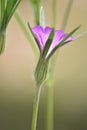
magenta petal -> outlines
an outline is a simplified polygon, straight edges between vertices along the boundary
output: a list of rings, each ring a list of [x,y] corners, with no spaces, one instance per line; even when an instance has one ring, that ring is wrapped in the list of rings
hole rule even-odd
[[[36,26],[32,28],[32,30],[36,38],[38,46],[39,46],[40,51],[42,51],[44,47],[42,43],[41,42],[40,34],[42,29],[42,27],[40,26]]]
[[[50,34],[52,30],[52,28],[48,27],[44,27],[46,28],[42,28],[41,37],[43,45],[45,46],[46,42],[47,41]]]
[[[71,36],[64,42],[63,46],[64,45],[69,42],[73,40],[73,37]],[[63,34],[61,38],[61,42],[68,34],[68,33],[64,34]]]
[[[36,27],[32,28],[32,30],[36,38],[37,42],[38,45],[41,52],[43,51],[45,45],[50,33],[52,29],[49,27],[44,28],[40,26],[34,26]]]
[[[41,53],[43,52],[45,45],[52,30],[52,28],[48,27],[42,28],[44,27],[37,25],[39,26],[34,26],[36,27],[32,28],[32,30],[36,38],[37,42],[39,48]],[[47,58],[48,56],[59,43],[68,35],[68,33],[64,34],[63,35],[63,31],[61,30],[56,30],[54,34],[54,37],[50,47],[46,56]],[[69,42],[73,40],[73,37],[71,36],[64,42],[63,46],[64,45]]]
[[[60,41],[61,36],[62,36],[63,31],[61,30],[56,30],[54,36],[53,41],[51,45],[47,54],[47,56],[51,53],[53,49],[57,46]]]

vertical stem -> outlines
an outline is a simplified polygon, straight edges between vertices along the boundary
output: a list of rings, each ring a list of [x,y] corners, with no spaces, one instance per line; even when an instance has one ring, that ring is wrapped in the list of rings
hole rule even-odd
[[[35,0],[37,1],[33,3],[34,10],[35,16],[35,22],[38,26],[40,23],[40,0]]]
[[[52,0],[52,27],[55,27],[56,23],[56,4],[57,4],[56,0]]]
[[[45,120],[46,130],[53,130],[54,129],[53,116],[54,116],[53,109],[54,104],[53,99],[54,99],[53,96],[53,92],[54,78],[54,69],[55,63],[54,59],[55,61],[54,57],[52,58],[51,59],[49,69],[48,75],[48,79],[46,81],[46,100],[45,98],[46,102],[46,116]]]
[[[45,122],[46,126],[46,130],[53,130],[53,114],[54,116],[53,111],[53,79],[54,81],[53,74],[53,68],[54,64],[53,66],[54,62],[51,62],[50,70],[49,73],[49,77],[47,81],[46,82],[46,117]],[[55,27],[56,25],[56,7],[57,1],[56,0],[52,0],[52,26]]]
[[[31,130],[36,130],[37,120],[38,110],[40,97],[41,90],[41,86],[35,86],[37,87],[36,90],[34,102],[33,107],[33,112],[32,119],[32,123]]]
[[[46,86],[46,130],[53,130],[53,86]]]
[[[5,48],[5,44],[6,36],[6,30],[1,30],[0,33],[0,56],[2,54]]]
[[[69,2],[67,6],[67,8],[64,15],[63,22],[62,21],[61,29],[65,30],[69,16],[69,14],[70,14],[73,3],[74,0],[69,0]]]
[[[32,38],[25,25],[24,24],[24,23],[20,15],[16,12],[15,15],[15,17],[17,21],[23,32],[25,36],[28,41],[29,44],[31,45],[32,49],[35,53],[36,57],[38,57],[39,53],[38,55],[38,51],[36,47],[34,42],[33,42]]]

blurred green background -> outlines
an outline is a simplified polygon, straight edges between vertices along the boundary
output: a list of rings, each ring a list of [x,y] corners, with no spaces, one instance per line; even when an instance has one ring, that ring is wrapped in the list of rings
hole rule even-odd
[[[35,55],[25,37],[15,18],[13,16],[11,20],[7,30],[7,36],[6,49],[3,55],[0,56],[0,130],[30,130],[31,126],[32,109],[34,93],[34,80],[33,75],[34,71],[37,61],[37,59]],[[62,47],[59,51],[58,56],[55,67],[55,74],[54,95],[54,130],[87,130],[87,34],[85,36],[67,45]],[[80,24],[82,24],[81,28],[76,34],[87,29],[87,0],[77,0],[79,1],[74,0],[73,6],[71,12],[66,29],[67,33]],[[34,26],[34,14],[32,6],[29,0],[23,0],[17,10],[23,19],[25,23],[30,22],[31,26]],[[42,90],[40,104],[37,130],[45,130],[45,93],[45,86]],[[57,0],[57,12],[56,29],[60,29],[64,14],[67,5],[69,0]],[[46,19],[46,25],[51,26],[52,16],[52,0],[42,0],[41,4],[44,6]]]

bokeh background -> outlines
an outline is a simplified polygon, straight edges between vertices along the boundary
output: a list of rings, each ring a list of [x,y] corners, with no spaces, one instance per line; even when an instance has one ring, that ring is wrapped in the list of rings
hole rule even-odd
[[[30,130],[31,126],[32,109],[34,93],[35,88],[33,75],[34,71],[37,61],[36,57],[23,33],[16,20],[13,16],[7,29],[6,48],[4,53],[0,57],[0,130]],[[59,51],[58,56],[55,67],[55,73],[54,94],[54,130],[87,130],[87,34],[81,38],[67,45],[62,47]],[[73,6],[70,14],[66,29],[66,33],[70,31],[77,26],[81,24],[82,26],[76,34],[78,34],[83,31],[87,30],[87,0],[74,0]],[[34,14],[32,6],[29,0],[23,0],[17,10],[21,16],[27,27],[28,20],[33,27],[34,25]],[[42,90],[39,111],[38,123],[37,130],[45,130],[45,102],[45,86]],[[60,29],[64,14],[69,0],[57,0],[57,12],[56,29]],[[46,16],[45,20],[47,25],[51,26],[52,16],[52,0],[42,0],[41,4],[44,6]]]

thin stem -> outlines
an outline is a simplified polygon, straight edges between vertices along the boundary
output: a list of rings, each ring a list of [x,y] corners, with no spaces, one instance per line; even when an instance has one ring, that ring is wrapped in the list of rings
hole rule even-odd
[[[35,19],[35,23],[38,25],[40,25],[40,0],[32,0],[33,7],[34,9]]]
[[[71,11],[73,3],[74,0],[69,0],[69,2],[67,6],[67,8],[64,15],[63,20],[61,27],[61,29],[65,30],[69,17],[69,15]]]
[[[51,64],[50,65],[49,76],[47,81],[46,82],[46,113],[45,124],[46,130],[53,130],[53,114],[54,116],[53,111],[53,80],[54,82],[53,73],[53,69],[54,71],[53,67],[55,62],[53,62],[53,57],[52,60],[50,62]],[[56,23],[56,5],[57,1],[56,0],[52,0],[52,25],[55,29]]]
[[[5,44],[6,36],[6,32],[7,31],[3,30],[1,31],[0,32],[0,56],[2,54],[5,48]]]
[[[38,26],[40,23],[40,19],[39,21],[40,13],[40,4],[38,0],[37,5],[36,3],[34,10],[35,8],[35,15],[36,17],[35,22]]]
[[[53,58],[52,62],[51,63],[51,68],[50,71],[52,73],[48,74],[51,76],[47,79],[49,80],[46,82],[46,130],[53,130],[53,83],[54,77],[52,76],[53,74],[54,68],[54,64],[52,64],[53,63],[55,63],[55,60],[57,56],[56,54]],[[73,0],[69,0],[69,3],[67,7],[66,11],[64,15],[62,26],[62,28],[64,31],[69,17],[69,16],[73,2]],[[53,0],[52,7],[53,8],[52,11],[52,26],[55,27],[56,21],[56,0]]]
[[[46,86],[46,130],[53,130],[53,114],[54,116],[53,111],[53,86]]]
[[[38,51],[32,39],[32,38],[27,29],[26,26],[25,26],[23,21],[19,14],[16,12],[15,15],[15,17],[23,32],[28,41],[31,45],[32,49],[35,53],[35,54],[38,58],[39,53],[38,55]]]
[[[52,66],[55,66],[54,58],[52,58],[50,62],[49,70],[48,75],[49,73],[48,78],[49,79],[47,79],[45,84],[46,86],[46,100],[45,98],[46,102],[46,108],[45,106],[46,110],[46,116],[45,120],[46,130],[53,130],[54,129],[53,126],[54,128],[53,117],[54,116],[53,109],[54,104],[53,106],[54,103],[53,100],[54,99],[53,96],[53,92],[54,78],[54,67]]]
[[[33,112],[32,119],[32,123],[31,130],[36,130],[37,120],[38,110],[40,97],[41,90],[41,86],[35,86],[37,87],[36,90],[34,102],[33,107]]]
[[[55,27],[56,23],[56,9],[57,1],[56,0],[52,0],[52,27]]]

